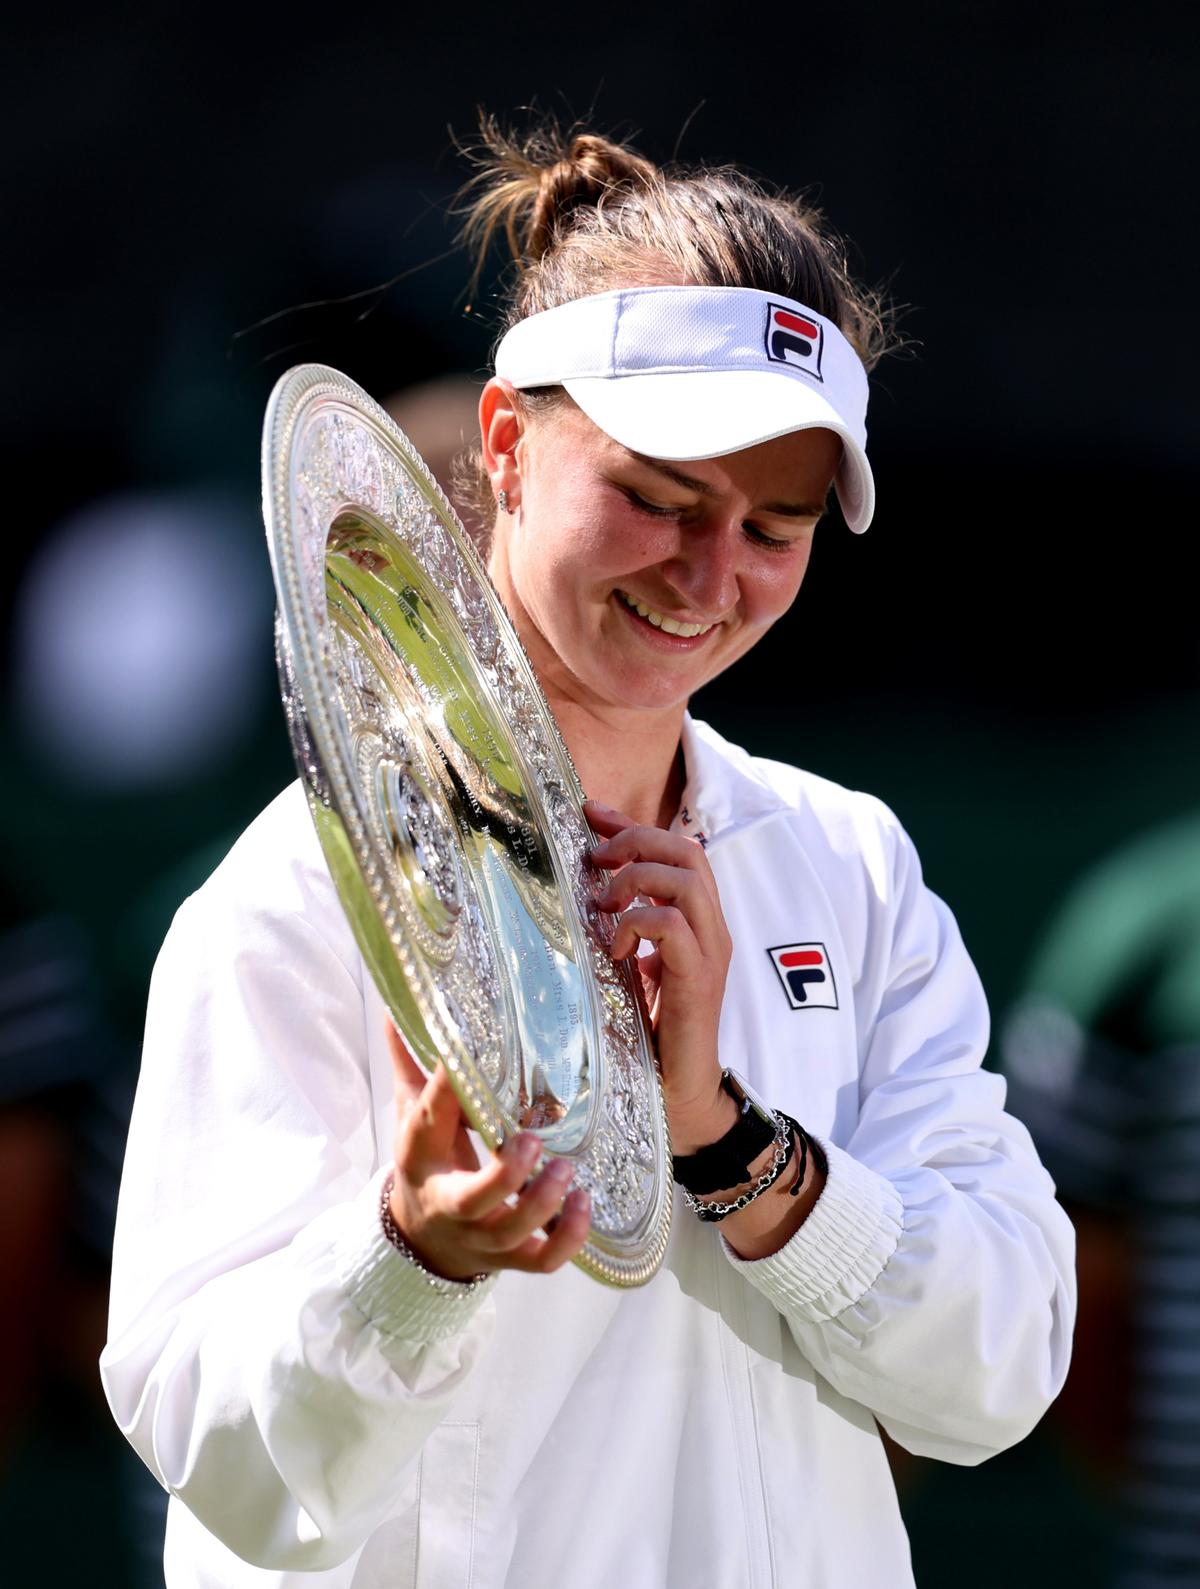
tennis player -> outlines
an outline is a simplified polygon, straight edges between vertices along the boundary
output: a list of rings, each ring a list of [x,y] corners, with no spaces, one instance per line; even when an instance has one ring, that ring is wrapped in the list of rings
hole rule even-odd
[[[899,1589],[912,1581],[909,1551],[879,1430],[917,1454],[972,1465],[1026,1436],[1064,1381],[1073,1318],[1072,1233],[1023,1127],[1004,1112],[1004,1081],[980,1067],[989,1034],[984,995],[948,908],[924,886],[913,843],[879,800],[740,749],[688,714],[691,694],[745,655],[794,604],[831,498],[852,533],[868,529],[876,496],[866,449],[867,373],[885,340],[880,315],[812,210],[729,169],[663,170],[600,136],[507,138],[494,127],[468,203],[475,245],[506,235],[516,261],[505,328],[479,408],[491,575],[537,672],[588,794],[618,956],[642,954],[672,1135],[677,1203],[666,1262],[642,1289],[608,1291],[570,1264],[588,1233],[589,1203],[557,1160],[530,1179],[539,1143],[523,1132],[489,1155],[475,1147],[443,1071],[426,1080],[396,1038],[336,898],[299,785],[284,791],[177,916],[156,968],[122,1197],[103,1383],[118,1422],[171,1496],[165,1555],[168,1589],[394,1589],[400,1585],[505,1589]]]

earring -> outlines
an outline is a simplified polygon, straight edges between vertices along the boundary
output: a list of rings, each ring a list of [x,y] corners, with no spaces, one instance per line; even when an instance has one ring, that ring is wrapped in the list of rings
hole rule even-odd
[[[510,507],[508,493],[506,489],[502,488],[498,494],[498,504],[501,511],[507,515],[511,515],[513,509]]]

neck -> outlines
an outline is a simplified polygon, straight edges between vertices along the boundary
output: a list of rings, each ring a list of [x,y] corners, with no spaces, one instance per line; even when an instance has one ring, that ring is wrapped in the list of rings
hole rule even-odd
[[[664,714],[627,711],[600,711],[567,698],[547,694],[561,733],[571,752],[585,794],[640,823],[666,827],[677,813],[684,789],[685,772],[680,740],[684,711],[683,706]]]
[[[678,810],[686,780],[680,740],[686,702],[651,710],[634,710],[598,698],[570,672],[528,617],[513,588],[500,539],[501,527],[498,523],[489,570],[498,592],[518,631],[563,738],[571,754],[586,797],[606,805],[639,823],[667,828]]]

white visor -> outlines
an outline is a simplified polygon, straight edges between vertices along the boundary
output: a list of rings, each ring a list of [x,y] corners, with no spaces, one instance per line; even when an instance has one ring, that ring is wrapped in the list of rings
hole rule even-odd
[[[858,354],[834,323],[794,300],[745,287],[663,286],[621,289],[578,299],[521,320],[508,331],[497,348],[495,370],[519,389],[561,384],[587,416],[604,432],[630,450],[658,459],[683,461],[722,456],[795,431],[820,427],[836,433],[845,445],[834,483],[846,522],[854,532],[866,531],[874,510],[874,484],[866,453],[867,376]]]

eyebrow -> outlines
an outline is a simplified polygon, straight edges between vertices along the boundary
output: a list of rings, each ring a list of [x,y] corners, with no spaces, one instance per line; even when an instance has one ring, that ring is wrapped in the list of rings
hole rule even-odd
[[[719,494],[716,488],[707,482],[682,472],[661,461],[636,452],[631,449],[624,449],[634,461],[652,470],[678,486],[707,498],[712,498]],[[758,511],[776,516],[802,518],[821,518],[826,511],[826,503],[817,504],[776,502],[761,505]]]

